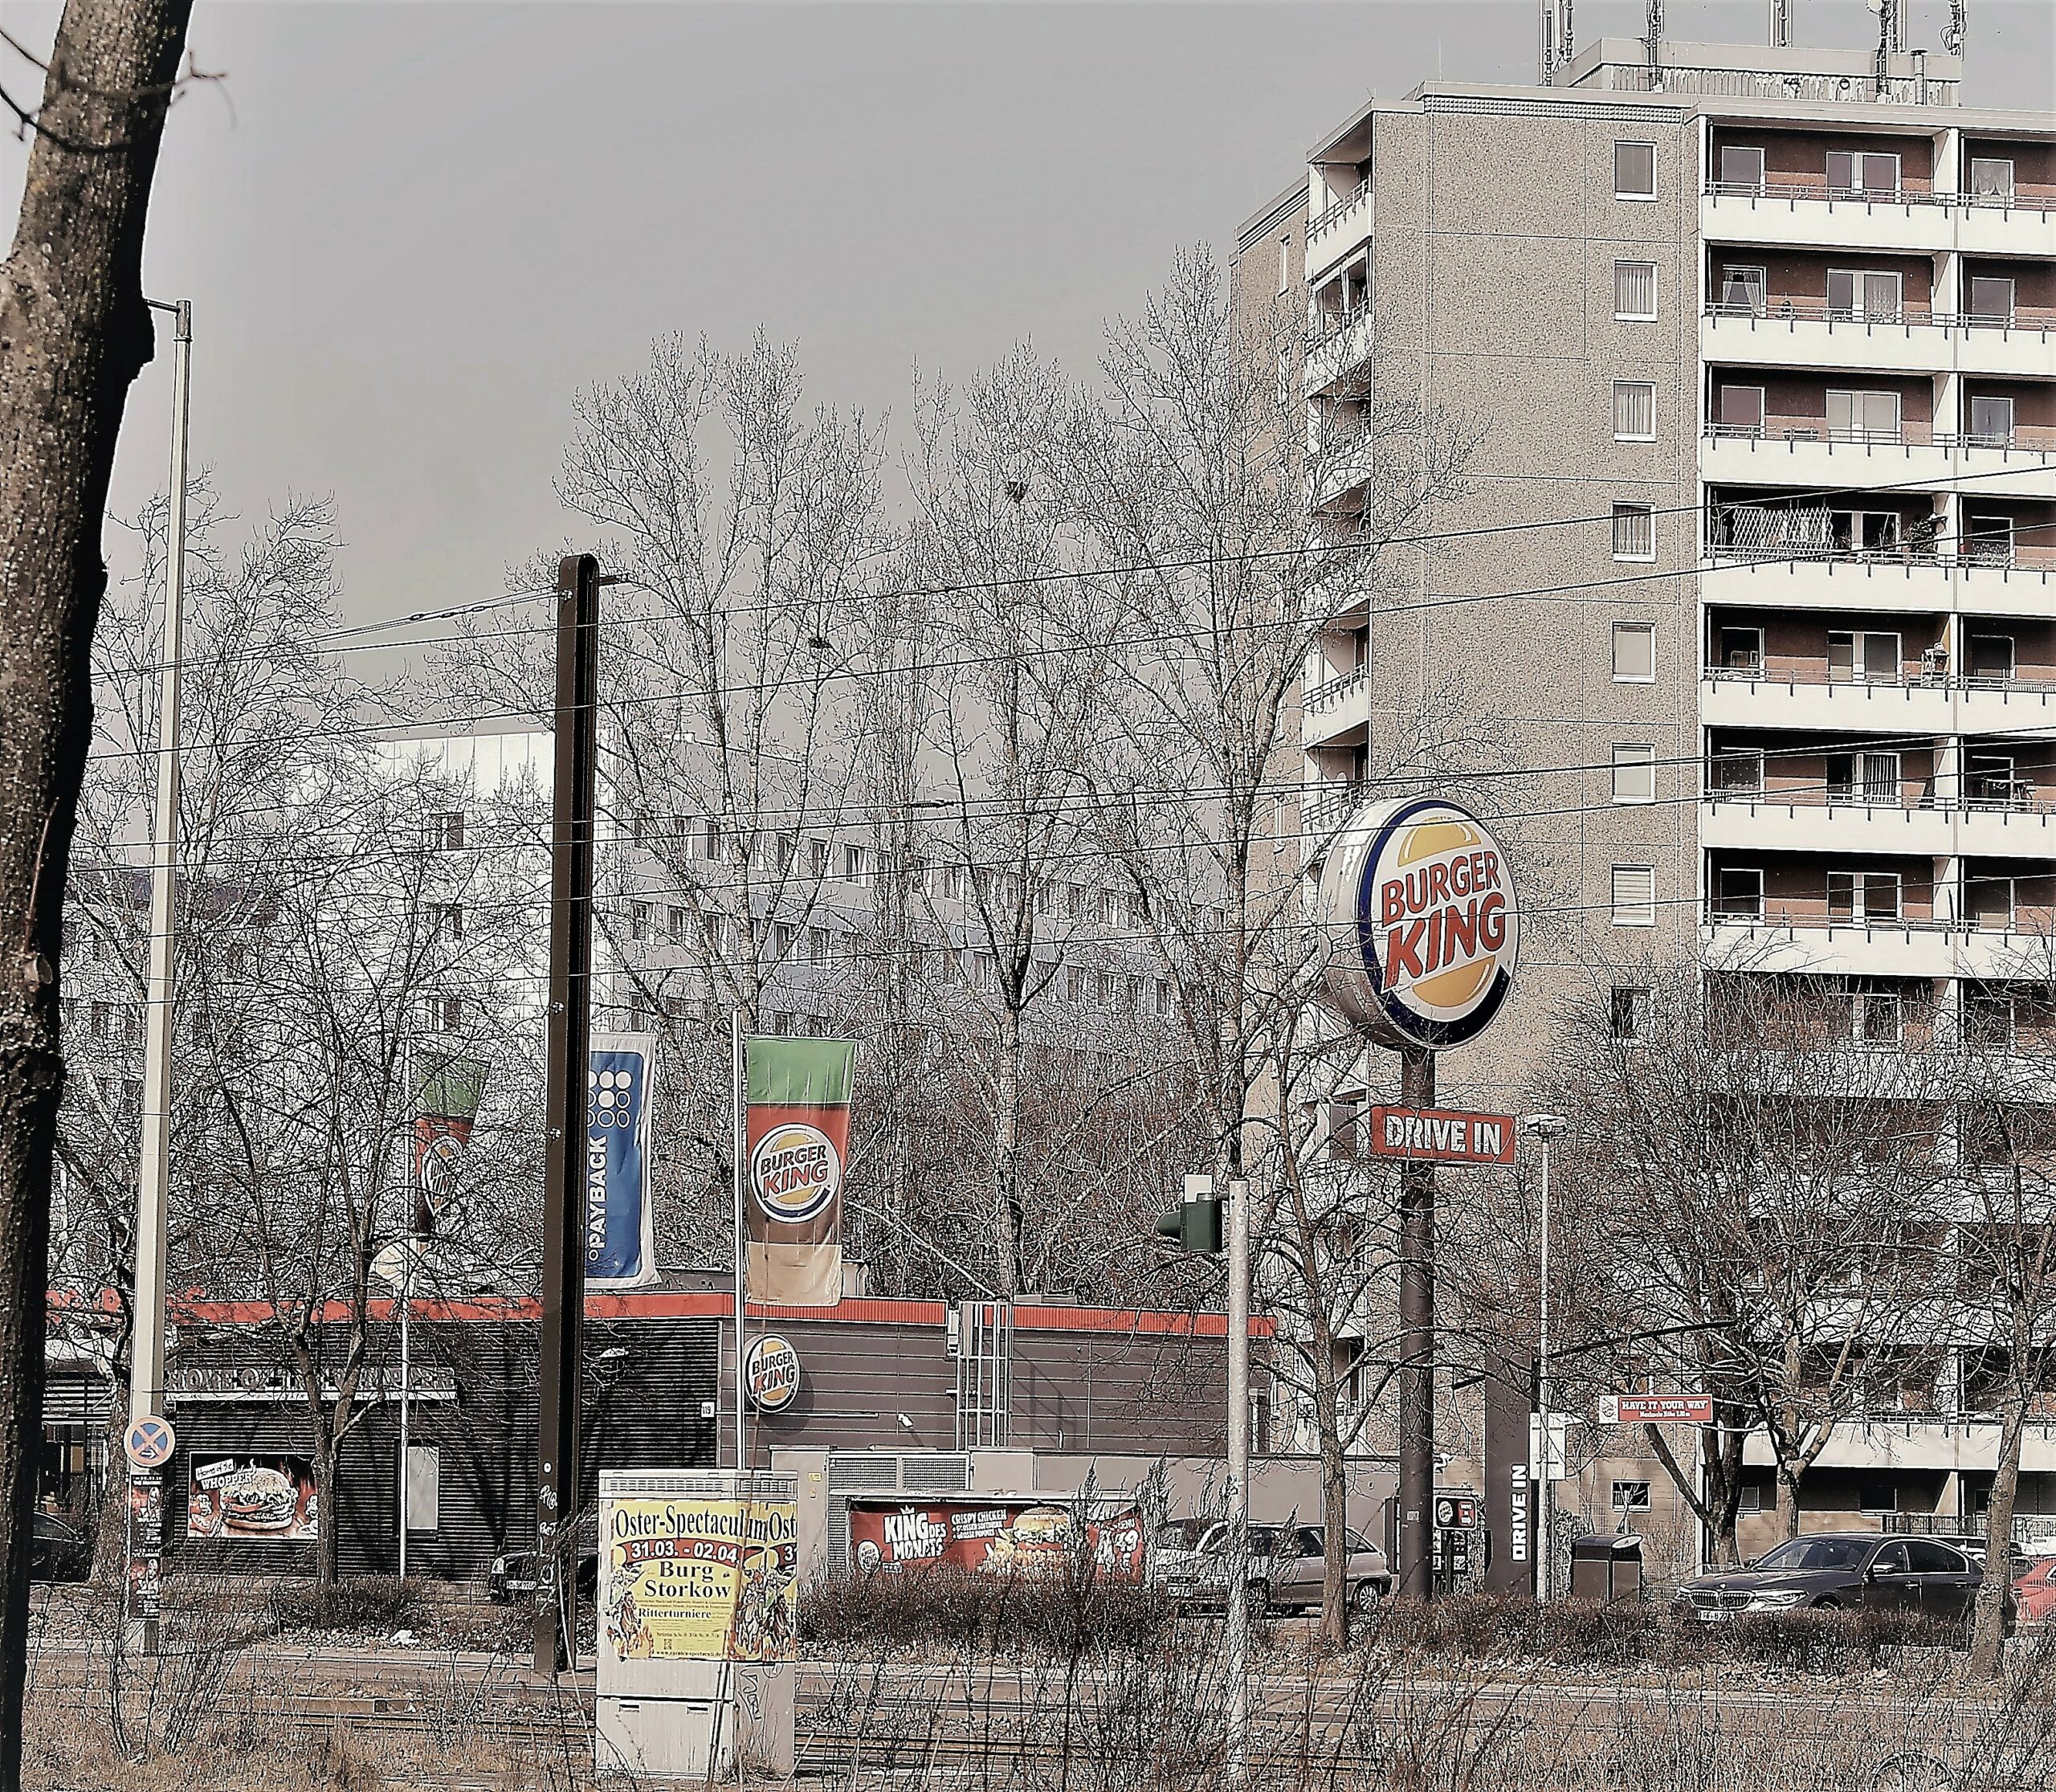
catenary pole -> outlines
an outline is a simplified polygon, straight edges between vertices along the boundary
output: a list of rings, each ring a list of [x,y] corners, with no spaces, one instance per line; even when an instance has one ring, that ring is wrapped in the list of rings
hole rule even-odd
[[[558,578],[549,1004],[546,1032],[546,1142],[540,1362],[537,1516],[538,1569],[533,1660],[537,1672],[555,1675],[576,1647],[567,1618],[577,1583],[573,1572],[559,1590],[559,1537],[565,1526],[576,1522],[579,1488],[579,1425],[585,1265],[583,1190],[590,1051],[591,918],[598,737],[598,570],[594,556],[573,554],[561,560]]]
[[[161,1413],[165,1405],[168,1205],[175,1039],[173,1002],[180,794],[180,688],[187,530],[191,304],[149,303],[174,315],[173,394],[167,525],[165,588],[159,688],[157,772],[151,889],[144,1083],[136,1232],[130,1399],[131,1423]],[[161,1467],[132,1471],[131,1511],[147,1516],[130,1525],[129,1617],[140,1625],[139,1646],[147,1654],[157,1649],[164,1476]]]
[[[1227,1182],[1227,1343],[1228,1385],[1227,1442],[1233,1549],[1227,1585],[1227,1645],[1230,1663],[1228,1736],[1230,1782],[1236,1786],[1246,1786],[1249,1714],[1249,1483],[1250,1454],[1248,1341],[1250,1272],[1250,1231],[1247,1181],[1235,1178]]]
[[[1397,1425],[1397,1591],[1401,1597],[1426,1600],[1431,1593],[1430,1540],[1434,1492],[1435,1177],[1428,1161],[1408,1158],[1401,1169],[1399,1310],[1401,1338]],[[1401,1103],[1418,1112],[1433,1108],[1435,1099],[1435,1059],[1429,1050],[1409,1046],[1401,1053]]]

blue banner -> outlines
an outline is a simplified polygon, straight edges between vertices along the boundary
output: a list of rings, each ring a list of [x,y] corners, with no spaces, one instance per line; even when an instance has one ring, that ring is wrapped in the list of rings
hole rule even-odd
[[[591,1047],[589,1082],[585,1214],[586,1286],[601,1290],[649,1286],[658,1280],[650,1190],[651,1123],[656,1039],[651,1035],[595,1035]]]

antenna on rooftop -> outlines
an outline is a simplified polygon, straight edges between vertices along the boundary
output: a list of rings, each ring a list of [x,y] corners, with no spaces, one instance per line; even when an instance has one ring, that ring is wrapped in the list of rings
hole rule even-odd
[[[1660,66],[1660,44],[1663,24],[1663,10],[1662,0],[1648,0],[1647,15],[1647,53],[1649,66],[1653,69]]]
[[[1789,47],[1792,41],[1792,0],[1769,0],[1769,41],[1772,47],[1781,48]]]
[[[1966,23],[1966,6],[1964,0],[1952,0],[1949,23],[1944,34],[1943,46],[1946,52],[1952,57],[1960,57],[1963,53]]]

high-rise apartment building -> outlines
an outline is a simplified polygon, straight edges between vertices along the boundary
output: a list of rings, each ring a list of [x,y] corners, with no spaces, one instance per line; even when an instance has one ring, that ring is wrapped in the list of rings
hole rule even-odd
[[[1382,405],[1464,443],[1459,479],[1383,557],[1376,583],[1328,614],[1301,690],[1302,832],[1311,861],[1390,741],[1415,722],[1495,735],[1507,751],[1506,835],[1531,872],[1520,988],[1498,1027],[1446,1059],[1445,1092],[1492,1106],[1518,1102],[1548,1042],[1552,1001],[1614,974],[1617,1024],[1634,1026],[1637,958],[1724,956],[1848,1001],[1854,1038],[1889,1046],[1915,1014],[1944,1014],[1994,1044],[2047,1016],[2026,1002],[2019,967],[2047,949],[2056,893],[2056,149],[2050,116],[1966,106],[1957,58],[1605,39],[1533,88],[1435,82],[1398,103],[1369,104],[1314,144],[1305,173],[1239,235],[1238,302],[1304,302],[1304,388],[1322,525],[1344,535],[1373,500]]]

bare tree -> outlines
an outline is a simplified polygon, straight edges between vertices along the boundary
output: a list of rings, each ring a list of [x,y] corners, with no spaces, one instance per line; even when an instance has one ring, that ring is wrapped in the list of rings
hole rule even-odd
[[[0,992],[0,1792],[18,1786],[34,1501],[41,1426],[47,1255],[53,1138],[62,1090],[58,983],[66,872],[90,730],[89,643],[106,583],[99,536],[127,390],[152,353],[153,334],[139,280],[145,222],[165,117],[173,95],[190,0],[67,0],[35,107],[5,97],[31,144],[18,223],[0,290],[0,935],[10,943]]]
[[[1932,1017],[1905,1013],[1896,1045],[1853,1035],[1850,992],[1753,969],[1650,962],[1601,969],[1593,994],[1564,1017],[1550,1099],[1570,1118],[1578,1149],[1560,1155],[1560,1227],[1593,1234],[1613,1283],[1594,1296],[1602,1309],[1640,1314],[1644,1333],[1670,1338],[1714,1405],[1696,1476],[1658,1427],[1647,1427],[1649,1443],[1724,1560],[1734,1560],[1745,1435],[1761,1431],[1781,1484],[1788,1534],[1797,1531],[1801,1485],[1838,1423],[1932,1385],[1939,1314],[1931,1291],[1951,1166],[1936,1144],[1949,1108],[1948,1054],[1925,1048]]]

